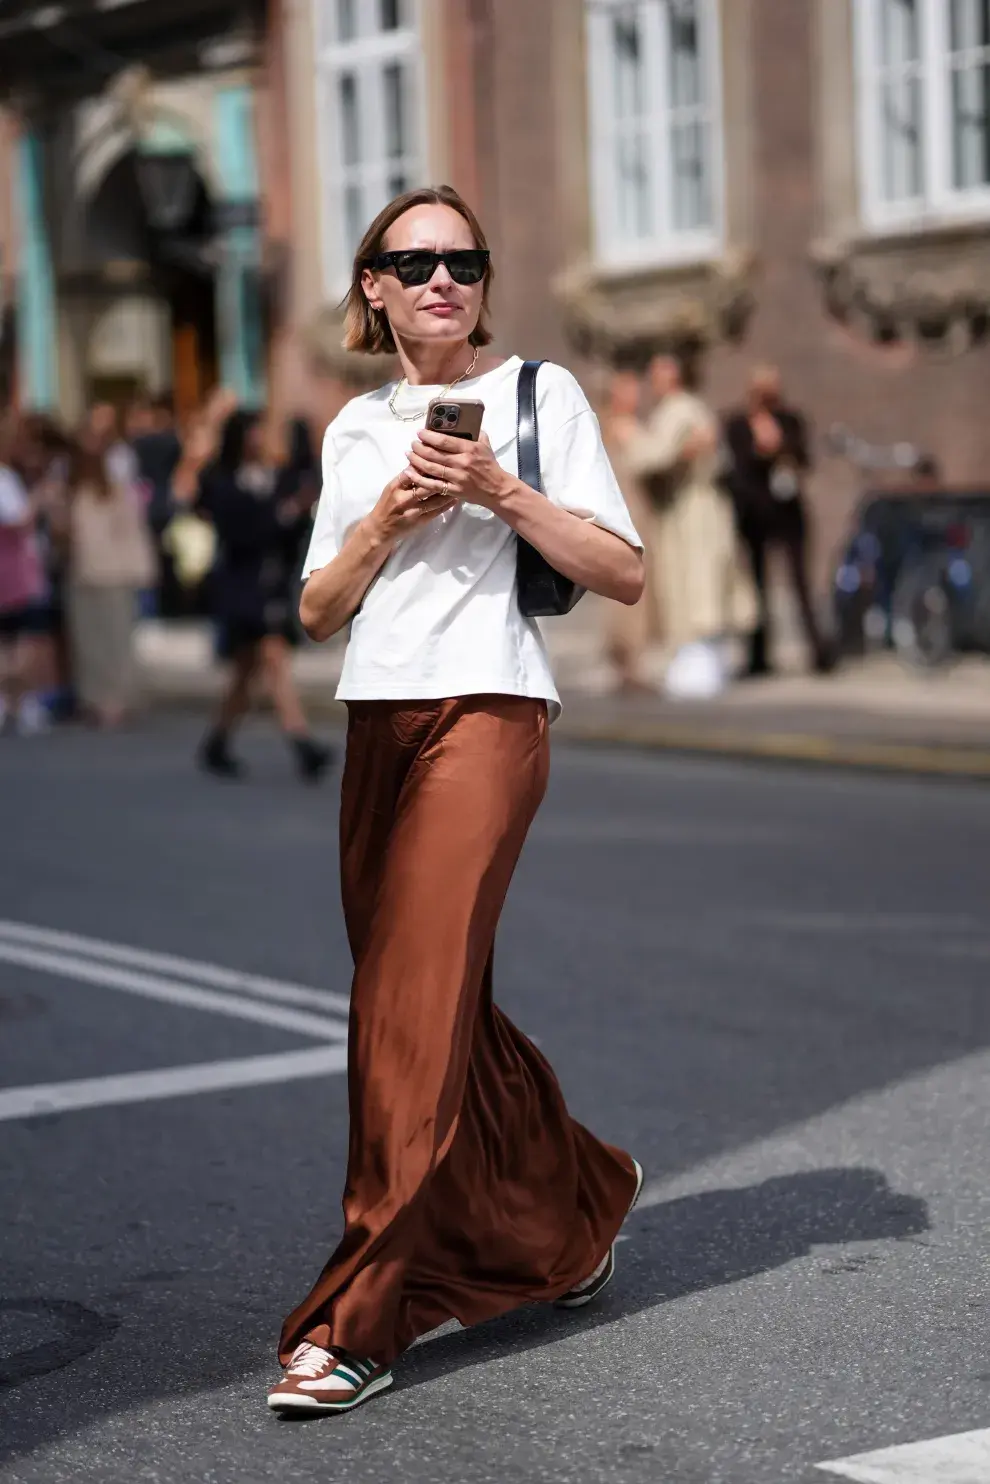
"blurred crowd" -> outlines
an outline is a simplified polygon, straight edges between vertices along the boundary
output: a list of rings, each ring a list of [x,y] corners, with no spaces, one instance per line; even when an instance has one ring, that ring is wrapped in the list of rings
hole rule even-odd
[[[620,691],[654,690],[644,662],[653,641],[662,642],[668,658],[662,688],[672,697],[712,697],[736,678],[767,676],[774,666],[767,556],[776,548],[784,560],[813,669],[822,674],[834,665],[834,652],[820,626],[812,599],[808,562],[809,524],[804,485],[811,463],[806,418],[784,398],[779,371],[770,364],[752,368],[745,404],[717,417],[696,388],[692,362],[661,354],[651,361],[645,381],[634,371],[618,371],[612,378],[603,423],[613,464],[647,550],[647,589],[644,601],[631,610],[616,606],[610,622],[609,648]],[[732,663],[730,640],[745,641],[746,653],[742,670]]]
[[[30,736],[72,717],[106,729],[125,723],[135,705],[134,640],[139,615],[211,616],[219,655],[229,662],[229,682],[199,760],[211,772],[234,777],[242,770],[231,748],[231,734],[250,705],[256,684],[263,683],[302,778],[317,779],[330,761],[329,750],[311,737],[292,677],[291,650],[298,641],[294,583],[319,486],[319,471],[306,424],[297,419],[280,426],[260,414],[240,409],[231,395],[219,390],[180,428],[168,398],[138,399],[122,411],[108,402],[92,406],[81,426],[70,432],[50,418],[7,411],[0,420],[0,725]]]
[[[238,407],[232,394],[218,389],[180,427],[169,398],[137,399],[125,409],[99,402],[71,433],[48,417],[7,412],[0,419],[0,726],[31,736],[70,716],[107,729],[125,723],[135,703],[134,636],[139,615],[212,618],[218,657],[228,662],[226,690],[199,756],[205,769],[231,778],[243,771],[231,741],[258,688],[264,687],[301,777],[316,780],[331,761],[329,750],[311,736],[293,679],[290,654],[297,643],[296,579],[320,486],[319,463],[303,420],[281,422]],[[715,696],[735,678],[770,674],[773,658],[767,555],[777,547],[786,566],[813,668],[830,669],[834,658],[816,617],[808,576],[808,516],[803,487],[811,460],[805,418],[784,399],[779,372],[772,366],[753,367],[745,403],[718,418],[697,391],[690,363],[662,354],[652,360],[645,378],[630,370],[613,374],[602,419],[611,456],[648,555],[646,599],[632,610],[614,604],[605,638],[619,690],[635,692],[658,688],[646,658],[661,643],[666,657],[661,688],[673,696]],[[742,671],[731,661],[729,640],[747,646]]]

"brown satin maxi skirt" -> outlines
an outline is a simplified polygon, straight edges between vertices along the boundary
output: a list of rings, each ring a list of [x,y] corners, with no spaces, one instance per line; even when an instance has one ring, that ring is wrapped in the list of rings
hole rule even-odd
[[[309,1295],[285,1322],[279,1348],[283,1364],[303,1338],[389,1364],[420,1335],[453,1318],[469,1326],[524,1304],[555,1299],[591,1274],[615,1237],[634,1195],[635,1177],[629,1156],[601,1143],[570,1117],[551,1066],[492,1002],[492,954],[499,915],[526,833],[545,791],[550,754],[545,702],[508,696],[471,696],[435,702],[351,702],[341,808],[341,867],[344,914],[355,965],[350,1012],[348,1073],[350,1126],[343,1237]]]

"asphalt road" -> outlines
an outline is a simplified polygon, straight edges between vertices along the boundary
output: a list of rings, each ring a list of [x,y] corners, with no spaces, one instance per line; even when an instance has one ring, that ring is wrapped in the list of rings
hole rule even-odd
[[[590,1481],[738,1484],[825,1480],[814,1465],[869,1450],[990,1426],[990,790],[983,787],[556,748],[553,784],[514,884],[499,946],[500,1002],[554,1061],[576,1115],[644,1162],[648,1186],[620,1247],[618,1280],[597,1308],[572,1314],[532,1309],[476,1330],[439,1333],[403,1358],[392,1391],[348,1417],[280,1424],[263,1406],[279,1319],[306,1289],[339,1231],[347,1108],[339,1037],[348,970],[334,863],[335,787],[304,791],[262,724],[249,738],[250,784],[216,785],[190,769],[193,722],[164,716],[129,738],[74,734],[0,744],[0,1242],[0,1479],[34,1484],[339,1479],[359,1484]]]

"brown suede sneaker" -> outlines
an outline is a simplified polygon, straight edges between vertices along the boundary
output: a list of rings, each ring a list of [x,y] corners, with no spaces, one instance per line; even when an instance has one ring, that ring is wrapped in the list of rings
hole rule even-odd
[[[582,1307],[593,1301],[611,1281],[615,1272],[615,1245],[613,1244],[590,1276],[553,1302],[556,1308],[571,1309]],[[637,1181],[635,1191],[626,1216],[634,1209],[640,1196],[644,1179],[644,1172],[641,1165],[633,1158]]]
[[[303,1342],[295,1350],[286,1369],[284,1378],[269,1392],[268,1408],[285,1414],[323,1411],[340,1412],[352,1409],[392,1384],[391,1370],[369,1359],[358,1359],[329,1351],[308,1342]]]

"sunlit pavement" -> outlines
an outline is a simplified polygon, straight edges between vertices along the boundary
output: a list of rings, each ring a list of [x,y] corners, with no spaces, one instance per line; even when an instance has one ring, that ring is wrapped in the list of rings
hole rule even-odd
[[[191,769],[196,723],[161,715],[131,736],[60,735],[0,744],[4,850],[0,862],[0,1242],[0,1479],[12,1481],[240,1481],[331,1478],[364,1481],[653,1481],[724,1484],[851,1477],[903,1484],[985,1482],[990,1422],[990,789],[974,786],[557,748],[553,784],[513,888],[497,955],[500,1002],[555,1062],[576,1115],[645,1163],[648,1186],[620,1247],[618,1279],[598,1307],[572,1314],[533,1309],[491,1326],[428,1338],[397,1366],[395,1388],[350,1417],[281,1425],[263,1407],[280,1317],[309,1284],[338,1232],[347,1112],[341,1041],[349,965],[337,898],[334,788],[303,790],[275,738],[259,723],[244,744],[253,775],[243,787],[214,784]]]

